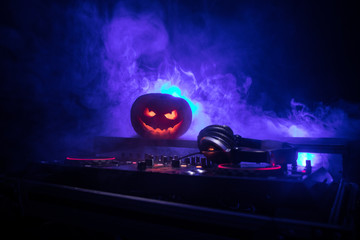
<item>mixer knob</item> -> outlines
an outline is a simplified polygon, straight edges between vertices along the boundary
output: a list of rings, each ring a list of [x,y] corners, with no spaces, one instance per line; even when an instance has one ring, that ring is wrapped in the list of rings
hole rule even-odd
[[[164,155],[161,155],[159,161],[159,162],[164,163]]]
[[[207,167],[207,161],[205,160],[208,160],[204,157],[202,157],[201,160],[201,166],[203,167]]]
[[[179,168],[180,166],[180,160],[176,159],[173,159],[171,163],[172,167],[175,168]]]
[[[149,158],[151,159],[146,159],[145,161],[146,167],[153,167],[154,163],[153,159]]]
[[[305,171],[306,174],[311,174],[312,171],[311,160],[306,160],[306,164]]]
[[[196,158],[195,157],[191,157],[190,162],[191,165],[195,166],[196,164]]]
[[[212,166],[212,164],[211,160],[207,159],[206,157],[202,157],[201,160],[201,165],[203,168],[207,168]]]
[[[137,165],[137,169],[141,171],[147,170],[146,169],[146,162],[144,161],[139,161]]]
[[[146,167],[153,167],[154,163],[154,156],[152,155],[147,155],[147,157],[145,159],[145,163]]]
[[[168,157],[167,156],[163,156],[163,161],[164,167],[166,165],[168,161]]]

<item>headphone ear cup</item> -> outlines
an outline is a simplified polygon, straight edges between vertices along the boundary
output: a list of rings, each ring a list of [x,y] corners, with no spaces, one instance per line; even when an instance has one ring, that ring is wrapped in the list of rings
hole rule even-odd
[[[220,133],[221,133],[227,137],[232,139],[234,135],[232,129],[229,127],[225,125],[209,125],[200,131],[199,136],[206,135],[213,133],[213,134]]]
[[[215,147],[219,143],[224,146],[228,149],[233,149],[235,146],[235,140],[233,132],[230,127],[223,125],[211,125],[201,130],[198,136],[198,146],[201,151],[204,151],[209,144],[210,144],[209,141],[213,141],[210,139],[213,139],[214,143],[213,144]],[[206,137],[207,142],[204,147],[204,145],[202,141]]]
[[[222,130],[227,132],[229,134],[227,135],[234,136],[233,130],[228,126],[226,125],[218,125],[216,126],[222,129]]]

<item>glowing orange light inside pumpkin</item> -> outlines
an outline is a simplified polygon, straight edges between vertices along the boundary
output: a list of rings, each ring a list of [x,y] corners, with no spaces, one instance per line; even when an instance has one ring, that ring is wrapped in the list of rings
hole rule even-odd
[[[163,136],[170,136],[176,132],[181,125],[183,121],[180,122],[173,127],[170,127],[166,129],[155,128],[155,129],[152,127],[143,122],[140,118],[139,120],[145,129],[151,133],[152,135]]]
[[[208,150],[209,151],[213,151],[216,150],[212,147],[209,147]]]
[[[174,110],[170,113],[165,114],[165,117],[168,119],[173,120],[177,118],[177,112],[178,111]]]
[[[157,114],[153,111],[149,111],[149,110],[147,107],[144,112],[144,115],[149,117],[153,117]]]

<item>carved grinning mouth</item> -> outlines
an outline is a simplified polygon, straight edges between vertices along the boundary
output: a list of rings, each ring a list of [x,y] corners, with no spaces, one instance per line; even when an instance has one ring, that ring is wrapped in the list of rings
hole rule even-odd
[[[145,123],[139,118],[140,121],[145,129],[153,135],[160,136],[172,135],[173,134],[176,132],[182,123],[184,121],[181,121],[172,127],[170,127],[166,129],[154,128],[150,126]]]

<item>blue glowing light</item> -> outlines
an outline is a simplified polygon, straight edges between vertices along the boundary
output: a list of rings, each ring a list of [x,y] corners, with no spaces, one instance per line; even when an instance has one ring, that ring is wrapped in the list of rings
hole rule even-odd
[[[311,164],[313,167],[316,159],[316,155],[311,153],[299,152],[298,151],[298,155],[297,164],[299,166],[306,166],[306,160],[310,160],[311,162]]]
[[[182,98],[187,101],[190,106],[193,115],[196,115],[198,112],[199,108],[199,104],[196,104],[192,102],[189,98],[184,95],[182,95],[181,90],[180,88],[174,85],[170,85],[169,83],[166,83],[161,86],[160,92],[164,94],[169,94],[175,97],[179,97]]]
[[[306,137],[308,135],[306,131],[294,125],[293,125],[289,128],[289,132],[292,137]]]

